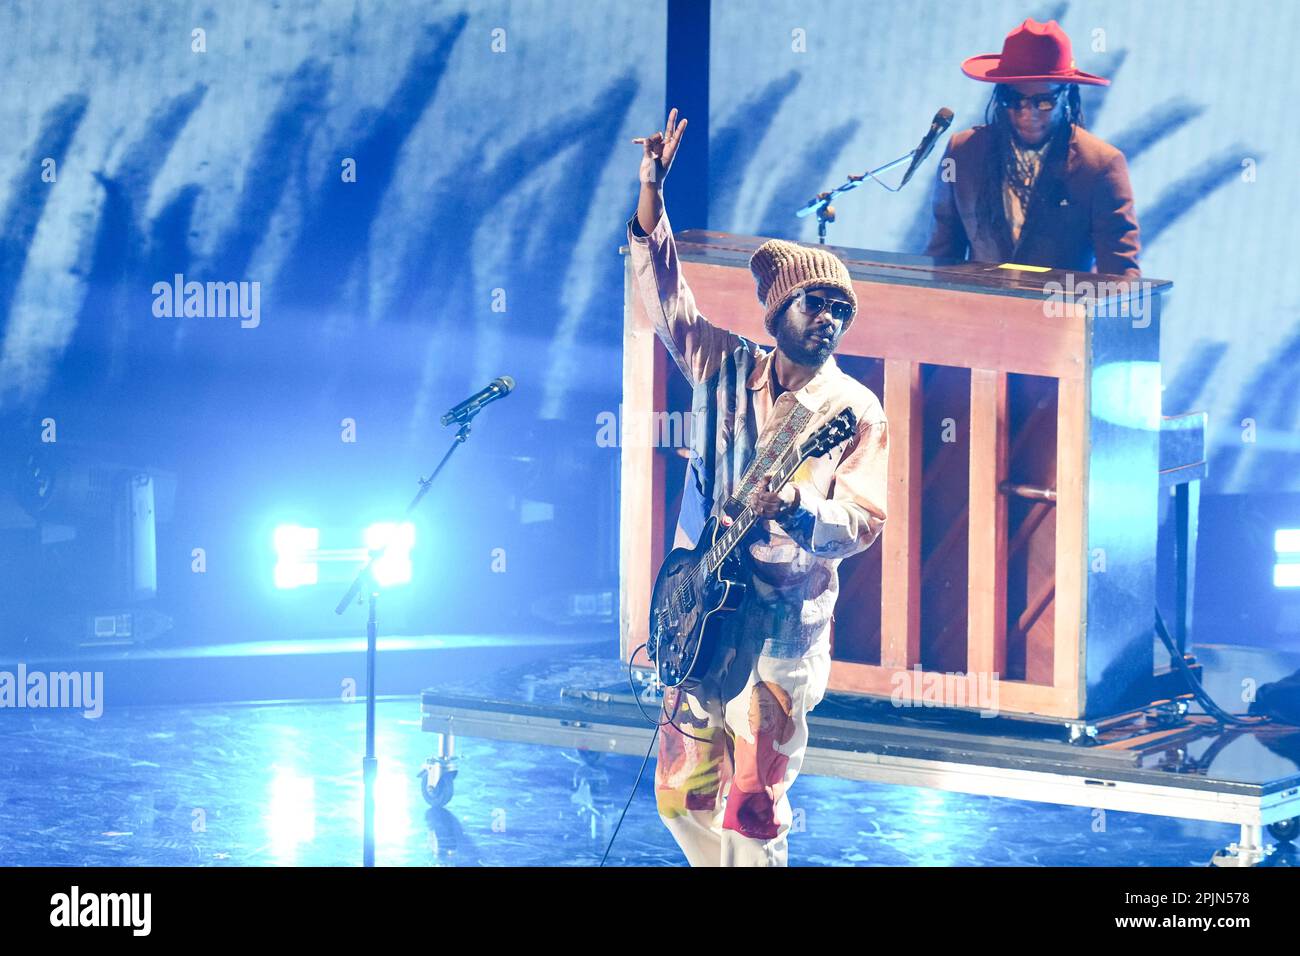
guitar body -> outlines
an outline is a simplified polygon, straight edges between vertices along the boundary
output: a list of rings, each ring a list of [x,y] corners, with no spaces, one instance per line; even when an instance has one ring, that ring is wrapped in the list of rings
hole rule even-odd
[[[667,687],[679,687],[689,692],[697,689],[713,660],[719,631],[727,617],[740,606],[747,588],[738,581],[740,566],[738,558],[730,557],[714,572],[708,574],[702,566],[703,558],[724,532],[715,515],[706,521],[695,549],[678,548],[670,552],[659,571],[651,597],[649,655],[656,665],[660,681]]]
[[[723,527],[716,516],[709,516],[693,549],[678,548],[670,552],[661,566],[652,592],[647,649],[662,685],[692,691],[698,688],[713,663],[720,630],[729,615],[740,607],[747,589],[742,582],[741,545],[758,517],[747,504],[740,509],[729,526]],[[811,457],[823,455],[852,436],[857,420],[851,408],[846,408],[803,443],[782,453],[768,479],[769,490],[778,491],[790,480],[801,463]]]

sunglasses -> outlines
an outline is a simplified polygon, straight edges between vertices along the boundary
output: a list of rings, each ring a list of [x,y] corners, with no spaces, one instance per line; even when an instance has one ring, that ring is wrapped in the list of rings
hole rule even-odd
[[[1029,104],[1035,111],[1044,112],[1054,109],[1064,91],[1063,87],[1050,92],[1025,96],[1018,95],[1014,90],[998,90],[996,95],[999,105],[1011,111],[1019,111]]]
[[[842,322],[850,321],[854,313],[854,306],[849,302],[801,291],[797,299],[801,312],[810,317],[816,317],[829,308],[833,318]]]

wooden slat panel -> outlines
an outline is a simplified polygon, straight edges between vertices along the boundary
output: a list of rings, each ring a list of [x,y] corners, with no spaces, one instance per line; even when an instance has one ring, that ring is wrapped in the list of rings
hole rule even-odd
[[[1025,657],[1025,679],[1030,682],[1051,686],[1055,683],[1055,611],[1054,600],[1056,583],[1053,564],[1053,576],[1049,579],[1045,577],[1036,590],[1029,592],[1025,608],[1018,622],[1018,626],[1024,633]]]
[[[1026,657],[1024,678],[1027,682],[1052,686],[1054,679],[1053,669],[1055,612],[1054,607],[1055,581],[1054,575],[1043,582],[1037,590],[1029,591],[1023,611],[1017,616],[1013,632],[1024,642]]]
[[[861,311],[839,344],[840,353],[941,365],[1070,378],[1081,377],[1085,344],[1083,315],[1077,311],[1063,318],[1046,315],[1042,299],[973,294],[915,286],[854,281]],[[765,345],[772,342],[762,325],[762,311],[755,297],[753,280],[747,269],[683,262],[682,267],[702,313],[718,324]]]
[[[971,369],[970,414],[968,612],[967,672],[1002,675],[1006,674],[1006,635],[1007,499],[997,486],[1006,479],[1008,456],[1008,386],[1006,373],[979,369]]]
[[[881,666],[834,661],[830,687],[887,697],[895,690],[891,682],[920,662],[922,399],[919,371],[922,363],[980,370],[972,376],[972,434],[998,434],[998,415],[1005,415],[1006,372],[1059,378],[1056,566],[1059,588],[1043,615],[1055,621],[1049,668],[1053,686],[999,681],[1000,705],[1007,711],[1071,717],[1081,712],[1081,626],[1086,567],[1083,484],[1086,477],[1085,318],[1080,308],[1063,319],[1046,315],[1041,300],[856,280],[862,311],[841,344],[840,354],[871,356],[885,360],[884,406],[890,422],[889,520],[881,540]],[[664,459],[650,448],[622,448],[621,633],[623,653],[645,640],[650,589],[661,558],[665,516]],[[990,636],[1005,634],[1005,556],[989,558],[991,540],[1005,545],[1005,532],[989,538],[983,529],[965,549],[972,569],[967,651],[970,670],[1003,670],[1006,646]],[[624,418],[665,409],[665,376],[674,374],[635,295],[633,276],[628,272],[625,287]],[[744,267],[682,263],[702,311],[719,324],[770,347],[749,273]],[[982,439],[972,445],[971,520],[982,529],[1002,526],[1004,499],[987,493],[1004,475],[1004,469],[989,470],[982,457],[999,458]]]
[[[886,526],[881,538],[882,556],[882,592],[885,598],[881,611],[881,663],[885,666],[909,667],[920,660],[922,429],[922,405],[920,365],[906,361],[888,360],[885,364],[884,409],[889,424],[890,442]]]
[[[883,543],[883,538],[866,551],[845,559],[838,568],[840,593],[834,608],[831,637],[832,657],[866,663],[879,663],[881,650],[881,609],[884,603],[881,578]],[[884,362],[879,360],[840,356],[840,367],[868,387],[883,403],[884,397]]]
[[[1085,383],[1081,380],[1060,380],[1058,393],[1056,537],[1056,571],[1053,686],[1082,713],[1083,693],[1081,682],[1084,641],[1082,614],[1087,563],[1084,500],[1084,487],[1087,480],[1087,450],[1086,439],[1087,417]]]
[[[950,367],[925,367],[922,374],[924,436],[922,456],[923,481],[920,507],[922,516],[921,546],[921,660],[924,668],[942,671],[967,671],[967,656],[969,532],[970,404],[970,370]]]
[[[888,667],[839,661],[832,661],[829,685],[835,690],[897,700],[923,701],[924,687],[921,694],[915,693],[918,673],[908,668]],[[1051,687],[1020,682],[999,680],[987,685],[987,689],[996,696],[996,709],[1003,713],[1017,713],[1069,718],[1077,716],[1071,696]],[[934,671],[921,674],[922,680]]]
[[[646,439],[621,444],[620,549],[620,657],[626,661],[630,652],[648,639],[649,606],[654,577],[663,556],[663,536],[665,501],[662,458],[655,453],[647,434]],[[661,349],[652,325],[636,293],[630,258],[625,261],[625,326],[623,360],[622,432],[636,437],[646,432],[633,424],[650,420],[651,411],[665,407],[664,362],[656,359],[656,351]],[[639,654],[636,662],[650,666],[644,651]]]
[[[1007,546],[1007,675],[1050,687],[1053,682],[1053,637],[1054,615],[1052,600],[1055,587],[1055,504],[1008,496],[1008,524],[1011,536]],[[1029,376],[1008,376],[1009,449],[1007,471],[1013,481],[1027,485],[1054,489],[1056,484],[1056,464],[1058,388],[1056,380]]]

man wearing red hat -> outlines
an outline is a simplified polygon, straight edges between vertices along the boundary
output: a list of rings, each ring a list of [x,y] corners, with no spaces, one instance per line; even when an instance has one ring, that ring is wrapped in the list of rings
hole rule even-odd
[[[1125,157],[1119,150],[1084,129],[1078,84],[1108,86],[1109,80],[1076,69],[1069,39],[1055,20],[1043,24],[1029,19],[1006,37],[1001,54],[976,55],[962,63],[963,73],[978,81],[997,84],[986,112],[986,124],[953,135],[939,167],[933,200],[933,224],[926,254],[939,257],[1031,265],[1138,278],[1139,231]]]

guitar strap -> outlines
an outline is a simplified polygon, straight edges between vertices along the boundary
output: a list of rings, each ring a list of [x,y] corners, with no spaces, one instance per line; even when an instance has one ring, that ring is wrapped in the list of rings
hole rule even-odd
[[[769,441],[760,448],[746,469],[737,487],[724,503],[722,513],[728,520],[734,520],[744,508],[744,503],[772,470],[779,459],[785,455],[813,417],[814,412],[801,403],[795,401],[790,412],[781,423]],[[828,400],[816,414],[823,415],[829,410],[830,404]]]

